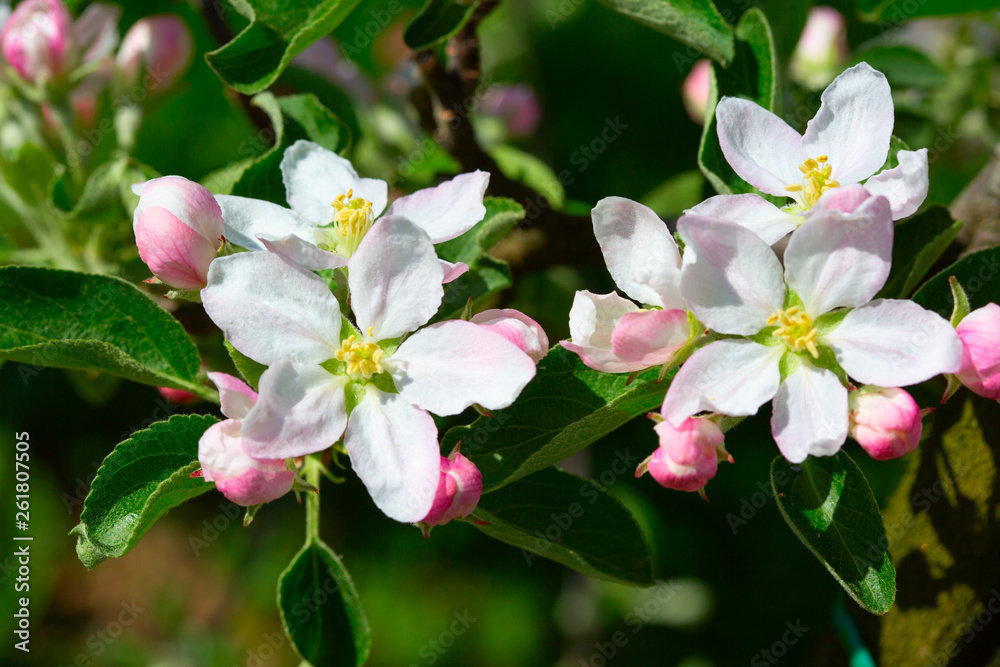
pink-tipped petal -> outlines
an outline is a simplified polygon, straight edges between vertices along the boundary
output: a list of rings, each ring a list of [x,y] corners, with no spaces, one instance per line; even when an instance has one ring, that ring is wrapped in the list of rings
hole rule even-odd
[[[470,321],[492,332],[502,336],[522,350],[537,363],[549,352],[549,343],[548,338],[541,326],[533,319],[515,309],[494,309],[481,312],[473,316]]]
[[[204,479],[215,483],[217,488],[231,501],[241,506],[250,506],[272,501],[284,495],[290,491],[294,482],[294,473],[286,468],[285,461],[278,459],[255,459],[245,453],[241,444],[240,422],[236,420],[227,420],[214,424],[208,428],[199,441],[199,459]]]
[[[457,518],[463,518],[472,513],[478,504],[482,491],[482,475],[476,466],[460,453],[456,451],[446,458],[440,457],[441,470],[439,483],[432,507],[421,522],[429,526],[443,525]]]
[[[227,418],[240,420],[244,419],[257,402],[258,394],[242,380],[231,375],[219,372],[209,372],[208,377],[215,384],[219,391],[222,412]]]
[[[889,460],[914,451],[919,444],[922,433],[922,421],[919,407],[910,394],[900,388],[880,388],[868,387],[860,391],[851,392],[850,405],[851,435],[872,458],[879,460]]]
[[[615,355],[626,362],[641,364],[648,367],[664,364],[672,359],[676,351],[686,343],[689,337],[690,329],[686,310],[657,310],[623,314],[612,334],[612,350]]]
[[[486,213],[483,198],[489,182],[489,174],[483,170],[459,175],[435,187],[423,189],[395,200],[387,210],[386,215],[396,215],[406,218],[424,230],[435,244],[455,238],[466,232],[483,219]]]

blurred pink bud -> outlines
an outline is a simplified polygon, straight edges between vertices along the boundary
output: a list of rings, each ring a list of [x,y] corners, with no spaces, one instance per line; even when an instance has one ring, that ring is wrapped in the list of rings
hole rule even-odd
[[[549,344],[547,336],[539,324],[531,318],[515,309],[493,309],[476,314],[471,318],[471,322],[502,336],[522,350],[537,363],[549,352]]]
[[[978,395],[994,400],[1000,400],[1000,306],[994,303],[990,303],[985,306],[973,311],[963,319],[955,329],[963,345],[962,366],[956,375],[962,384]]]
[[[512,137],[523,138],[533,136],[537,130],[542,116],[542,108],[534,89],[527,84],[519,83],[512,85],[497,85],[489,89],[483,98],[481,108],[483,113],[501,118],[505,122],[508,134]]]
[[[0,30],[0,51],[7,62],[25,81],[36,85],[63,75],[72,69],[72,17],[65,5],[58,0],[26,0],[18,5]]]
[[[117,55],[116,64],[121,87],[126,90],[141,84],[151,91],[168,88],[178,79],[191,63],[193,54],[193,43],[190,31],[184,22],[174,15],[159,15],[141,19],[134,24],[125,35]]]
[[[242,506],[250,506],[272,501],[288,493],[294,484],[294,473],[286,468],[285,460],[257,459],[248,456],[243,450],[241,438],[242,421],[233,419],[227,419],[208,428],[199,441],[199,458],[204,479],[215,483],[218,490],[231,501]]]
[[[206,286],[208,267],[223,243],[224,225],[220,206],[210,192],[202,186],[179,176],[166,176],[131,186],[134,192],[141,197],[134,213],[133,225],[140,256],[155,276],[165,283],[177,289],[200,289]]]
[[[846,22],[843,15],[833,8],[822,6],[810,9],[805,27],[790,62],[790,72],[793,80],[810,89],[818,89],[824,87],[834,79],[848,55],[846,32]]]
[[[702,59],[695,63],[682,85],[682,98],[686,109],[692,120],[699,124],[703,124],[707,110],[708,99],[710,92],[710,85],[711,65],[709,59]]]
[[[852,391],[850,395],[850,434],[873,459],[880,460],[893,459],[915,450],[919,444],[922,433],[922,425],[920,409],[910,394],[900,388],[883,388],[867,387],[859,391]]]
[[[158,387],[157,389],[161,396],[169,402],[178,405],[190,405],[201,401],[200,397],[195,394],[184,390],[166,387]]]
[[[718,453],[724,442],[724,435],[716,423],[708,418],[688,418],[677,428],[666,420],[657,423],[654,429],[659,436],[660,446],[647,461],[639,466],[637,477],[648,470],[655,480],[664,487],[684,491],[698,491],[717,473]]]
[[[445,524],[454,519],[466,517],[476,508],[482,494],[482,477],[480,471],[472,462],[457,451],[446,458],[441,456],[441,467],[439,483],[433,504],[429,512],[422,522],[428,527]]]

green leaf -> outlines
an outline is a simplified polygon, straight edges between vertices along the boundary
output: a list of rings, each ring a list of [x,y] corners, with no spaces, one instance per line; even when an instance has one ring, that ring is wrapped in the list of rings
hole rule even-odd
[[[711,0],[600,0],[602,4],[636,21],[697,49],[708,56],[725,65],[734,59],[734,44],[732,31]]]
[[[253,94],[268,88],[296,56],[313,42],[334,30],[358,4],[358,0],[230,0],[230,4],[250,21],[249,25],[226,45],[206,55],[209,64],[225,83],[243,94]]]
[[[483,495],[472,518],[487,523],[476,527],[489,536],[522,549],[529,566],[537,554],[563,564],[588,576],[632,585],[649,586],[653,584],[652,559],[643,533],[632,514],[616,499],[610,496],[595,483],[555,468],[549,468],[526,477],[495,492]],[[638,460],[625,462],[625,474],[630,476]]]
[[[281,205],[286,205],[286,195],[280,165],[285,150],[298,140],[305,139],[315,142],[331,151],[338,152],[348,144],[350,135],[349,130],[325,107],[311,94],[276,97],[269,93],[262,93],[253,98],[253,104],[267,113],[274,129],[275,139],[273,146],[258,157],[237,163],[211,175],[205,179],[205,186],[216,194],[231,194],[266,200]]]
[[[370,649],[370,629],[352,579],[335,553],[319,539],[315,538],[306,543],[278,579],[278,606],[285,632],[290,638],[297,654],[308,663],[320,667],[333,667],[363,665],[367,659]]]
[[[823,564],[853,599],[866,610],[874,614],[885,614],[892,606],[896,592],[894,567],[888,551],[888,541],[878,506],[862,472],[843,450],[833,457],[810,457],[802,465],[793,465],[778,456],[771,465],[771,480],[780,512],[797,537]]]
[[[942,70],[923,53],[903,45],[877,45],[857,53],[853,59],[853,64],[865,62],[875,69],[883,73],[893,87],[934,87],[944,83],[946,76]]]
[[[403,37],[406,44],[414,51],[429,49],[445,42],[458,33],[471,17],[479,3],[474,0],[461,2],[454,0],[427,0],[423,7],[406,26]]]
[[[462,453],[476,464],[482,473],[484,491],[490,492],[521,478],[555,464],[618,428],[633,418],[656,409],[661,405],[669,383],[656,381],[660,369],[647,370],[629,385],[627,375],[602,373],[586,367],[576,354],[557,346],[539,363],[536,376],[525,388],[515,403],[504,410],[495,411],[492,417],[481,417],[470,425],[453,428],[445,434],[442,450],[450,452],[460,440]]]
[[[525,217],[524,209],[512,199],[488,197],[484,201],[486,212],[484,218],[465,234],[436,246],[440,258],[450,262],[461,262],[470,266],[470,271],[446,285],[442,305],[433,321],[458,317],[465,308],[470,298],[477,304],[492,295],[513,285],[509,264],[486,253]]]
[[[885,285],[879,293],[877,298],[905,298],[915,289],[925,275],[953,241],[961,227],[961,222],[953,221],[946,208],[934,206],[896,226],[894,241],[891,272]]]
[[[954,276],[964,290],[969,300],[970,309],[975,310],[991,302],[1000,304],[1000,280],[996,279],[1000,271],[1000,246],[976,252],[965,257],[936,275],[921,287],[913,297],[915,302],[947,319],[951,317],[953,301],[948,277]]]
[[[722,96],[742,97],[753,101],[766,109],[774,111],[777,93],[775,48],[771,29],[763,13],[758,8],[751,8],[745,12],[736,28],[736,54],[732,64],[727,70],[713,64],[710,90],[704,127],[698,157],[699,166],[706,177],[719,194],[735,194],[755,192],[757,191],[739,177],[728,164],[719,145],[715,113],[716,105]]]
[[[687,209],[696,205],[702,201],[702,193],[705,182],[703,174],[697,170],[690,170],[673,176],[642,197],[639,202],[651,208],[659,217],[678,217]]]
[[[245,381],[256,391],[258,387],[261,376],[267,367],[246,356],[234,348],[227,339],[225,343],[226,348],[235,366]]]
[[[184,389],[216,402],[216,394],[198,381],[200,361],[196,346],[178,322],[137,288],[120,278],[33,267],[9,266],[0,269],[0,358],[42,366],[108,372],[140,383]]]
[[[556,210],[562,210],[565,202],[565,190],[559,178],[545,162],[530,153],[505,144],[499,144],[487,149],[488,154],[494,159],[502,173],[508,178],[526,186],[545,197],[549,204]]]
[[[176,415],[167,420],[155,423],[147,430],[137,432],[117,446],[104,461],[92,483],[90,492],[85,500],[79,524],[71,532],[79,537],[76,549],[79,558],[88,569],[111,557],[119,557],[130,551],[156,521],[174,507],[215,487],[200,478],[192,478],[190,474],[198,469],[198,442],[205,430],[218,421],[214,417],[201,415]]]
[[[996,9],[995,0],[860,0],[858,6],[865,19],[871,21],[878,20],[880,28],[883,34],[906,23],[910,19],[920,17],[949,15],[981,11],[992,11]]]
[[[69,214],[71,220],[78,222],[103,223],[129,221],[139,197],[130,190],[133,184],[143,182],[160,176],[155,170],[130,158],[118,158],[102,164],[88,177],[80,197]]]

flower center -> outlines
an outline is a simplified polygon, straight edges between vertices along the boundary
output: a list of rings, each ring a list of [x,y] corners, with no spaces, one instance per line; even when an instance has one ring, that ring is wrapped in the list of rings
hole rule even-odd
[[[333,222],[327,228],[330,238],[333,243],[332,250],[341,256],[348,257],[352,256],[371,227],[374,221],[371,201],[361,197],[353,198],[353,188],[346,193],[341,193],[331,204],[335,211]]]
[[[338,361],[347,362],[347,373],[354,376],[360,375],[367,379],[384,371],[382,364],[383,352],[379,346],[375,343],[357,341],[353,334],[343,341],[341,349],[337,350],[335,356]]]
[[[785,186],[786,191],[793,193],[802,193],[803,204],[804,208],[811,208],[819,199],[822,194],[832,188],[840,187],[839,182],[831,178],[832,168],[826,155],[821,155],[814,159],[810,158],[797,168],[804,174],[801,184],[789,184]]]
[[[792,351],[799,352],[806,350],[815,358],[819,357],[817,343],[818,331],[814,328],[812,318],[796,305],[786,310],[779,309],[766,321],[770,325],[778,324],[778,328],[774,330],[773,335],[781,339]]]

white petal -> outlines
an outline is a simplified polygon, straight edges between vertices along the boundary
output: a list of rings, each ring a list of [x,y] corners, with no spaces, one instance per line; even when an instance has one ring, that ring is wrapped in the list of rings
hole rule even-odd
[[[83,63],[90,63],[101,59],[113,53],[119,42],[118,24],[122,11],[118,6],[97,2],[89,5],[74,23],[73,28],[73,36],[77,45],[87,48],[82,57]]]
[[[688,215],[678,222],[679,233],[685,244],[681,290],[689,309],[709,328],[724,334],[753,335],[766,326],[768,317],[783,306],[786,289],[779,260],[768,244],[748,229],[733,223]]]
[[[300,456],[321,451],[333,445],[343,434],[347,420],[344,388],[347,382],[346,377],[333,375],[318,365],[292,363],[282,360],[261,375],[259,400],[243,423],[243,446],[247,453],[257,458],[286,458]]]
[[[599,371],[613,373],[630,372],[648,367],[620,359],[612,350],[612,333],[623,314],[636,312],[640,309],[633,303],[615,293],[599,295],[586,291],[577,291],[569,315],[569,325],[571,340],[559,342],[562,347],[577,354],[587,366]]]
[[[739,176],[758,189],[768,194],[785,197],[790,196],[785,186],[802,181],[802,175],[797,166],[806,160],[802,150],[802,137],[779,117],[755,103],[744,99],[725,97],[717,105],[716,114],[720,145],[727,160]]]
[[[787,213],[765,199],[755,194],[741,194],[739,195],[717,195],[706,200],[685,212],[692,215],[712,218],[741,225],[753,232],[768,244],[772,245],[789,233],[795,230],[803,221],[804,217]]]
[[[669,309],[684,308],[679,289],[680,277],[680,253],[664,222],[649,208],[630,200],[619,197],[609,197],[599,201],[592,211],[594,230],[609,270],[617,285],[628,295],[641,303],[659,306]]]
[[[488,409],[499,409],[509,406],[535,374],[535,364],[529,356],[501,335],[486,330],[471,322],[454,320],[438,323],[422,329],[405,340],[394,354],[383,362],[401,396],[418,407],[442,416],[458,414],[476,402]]]
[[[459,175],[435,187],[424,189],[395,200],[385,214],[405,217],[426,231],[435,244],[455,238],[466,232],[483,219],[486,213],[483,199],[489,180],[489,174],[483,170]]]
[[[295,234],[290,234],[283,236],[276,236],[265,234],[258,234],[257,238],[266,250],[282,257],[292,263],[311,271],[336,268],[347,265],[348,259],[324,250]]]
[[[333,358],[338,347],[341,319],[338,302],[321,279],[294,266],[272,253],[255,252],[232,255],[215,260],[210,264],[208,285],[200,294],[207,313],[236,349],[258,362],[269,365],[283,359],[305,363],[319,363]]]
[[[865,181],[865,187],[872,195],[882,195],[888,199],[892,208],[892,216],[894,220],[899,220],[915,213],[926,198],[929,185],[927,148],[916,151],[908,151],[902,150],[897,153],[898,166],[892,169],[882,171]]]
[[[220,395],[221,411],[228,419],[243,420],[256,403],[259,394],[241,380],[228,374],[217,372],[208,372],[208,377],[217,387]]]
[[[832,177],[844,185],[861,182],[876,172],[886,162],[894,120],[894,108],[889,85],[884,75],[873,69],[866,63],[861,63],[840,74],[822,94],[820,110],[808,124],[803,140],[803,150],[809,157],[828,156],[828,162],[832,167]]]
[[[819,211],[811,215],[807,220],[790,238],[785,254],[785,279],[788,285],[802,299],[806,312],[817,317],[837,307],[856,307],[868,302],[885,283],[890,271],[894,230],[888,202],[884,197],[871,197],[862,203],[853,213],[845,214],[838,211]]]
[[[365,335],[372,328],[371,339],[376,340],[394,338],[415,330],[429,320],[436,312],[442,301],[444,270],[426,233],[405,218],[387,216],[383,218],[369,231],[350,261],[348,281],[352,297],[351,303],[360,329]]]
[[[225,226],[225,238],[231,243],[249,250],[265,250],[257,236],[262,234],[274,237],[280,237],[311,228],[311,225],[300,219],[290,210],[270,202],[250,198],[226,195],[216,195],[216,199],[220,205]]]
[[[901,387],[918,383],[940,374],[957,372],[961,364],[962,346],[954,328],[940,316],[924,309],[912,301],[880,299],[851,311],[836,329],[824,336],[822,342],[832,347],[837,359],[849,375],[859,382],[887,387]]]
[[[439,260],[443,271],[444,272],[443,283],[446,284],[455,280],[469,271],[469,266],[463,262],[453,263],[443,260]]]
[[[331,204],[340,195],[353,189],[353,196],[369,200],[372,204],[372,212],[376,217],[384,210],[387,200],[387,183],[377,179],[360,178],[348,160],[312,142],[300,139],[285,151],[280,166],[286,191],[286,199],[293,210],[300,216],[316,225],[327,224],[333,220],[334,210]]]
[[[778,390],[780,379],[779,362],[785,350],[782,346],[767,347],[747,340],[720,340],[701,348],[686,361],[672,381],[662,407],[662,416],[678,427],[685,419],[702,411],[711,411],[733,416],[746,416],[755,414],[761,405],[771,399]]]
[[[375,504],[389,517],[400,522],[417,522],[427,515],[433,503],[440,476],[440,454],[435,424],[428,413],[413,406],[399,395],[382,392],[369,385],[366,396],[351,413],[345,437],[345,443],[353,468],[368,490]]]
[[[804,359],[799,368],[789,375],[782,384],[775,397],[771,423],[773,436],[783,456],[791,463],[801,463],[809,456],[831,456],[837,453],[845,442],[848,431],[848,393],[832,371],[815,367]]]

